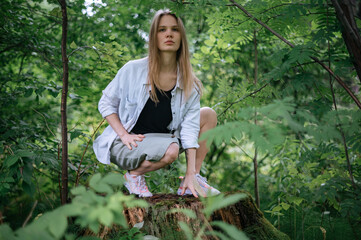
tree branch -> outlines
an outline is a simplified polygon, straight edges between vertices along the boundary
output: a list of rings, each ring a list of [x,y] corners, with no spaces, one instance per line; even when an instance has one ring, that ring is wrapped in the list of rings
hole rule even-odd
[[[22,227],[24,228],[30,219],[33,213],[33,210],[34,212],[36,205],[37,207],[38,201],[37,199],[34,203],[30,212],[23,224]]]
[[[73,50],[68,56],[69,59],[71,55],[77,51],[82,50],[80,49],[88,48],[94,50],[97,54],[100,61],[102,64],[102,61],[99,53],[94,47],[86,46],[80,46],[82,47],[78,47],[78,48]]]
[[[80,168],[84,157],[91,140],[92,140],[95,134],[103,123],[104,123],[105,119],[104,118],[93,133],[89,141],[88,142],[84,151],[78,167],[77,172],[75,185],[78,186],[80,174]]]
[[[219,116],[223,115],[227,110],[235,104],[240,102],[249,97],[257,93],[267,86],[269,84],[267,83],[265,84],[261,87],[253,92],[250,93],[240,98],[236,101],[231,103],[220,115],[219,113]]]
[[[361,103],[357,98],[342,80],[340,77],[335,74],[332,70],[319,60],[315,57],[309,57],[319,64],[329,73],[335,78],[340,85],[344,88],[354,101],[359,108],[360,110],[361,108]],[[247,16],[255,21],[268,30],[281,40],[288,45],[293,48],[296,46],[290,42],[272,29],[267,25],[252,15],[244,8],[233,0],[230,0],[230,2],[234,3],[237,8],[238,8],[247,15]]]

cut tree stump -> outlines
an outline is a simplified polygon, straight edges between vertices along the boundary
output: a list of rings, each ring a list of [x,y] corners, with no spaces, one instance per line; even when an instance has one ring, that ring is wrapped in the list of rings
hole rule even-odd
[[[175,194],[156,194],[150,198],[143,198],[151,205],[147,208],[136,208],[126,209],[124,212],[130,226],[134,226],[135,223],[145,222],[141,230],[148,235],[156,236],[161,239],[172,240],[187,239],[178,224],[179,221],[186,222],[195,235],[206,221],[204,221],[205,217],[201,211],[203,207],[201,201],[192,196],[179,196]],[[232,205],[219,210],[215,211],[208,221],[222,221],[231,224],[244,232],[250,239],[271,240],[289,240],[290,238],[285,234],[276,229],[264,216],[262,212],[257,208],[252,197],[249,193],[241,191],[249,196]],[[186,208],[195,212],[198,219],[191,219],[187,217],[182,213],[173,213],[169,214],[168,211],[175,208]],[[209,236],[202,239],[217,239]],[[207,226],[207,230],[212,230],[212,226]]]

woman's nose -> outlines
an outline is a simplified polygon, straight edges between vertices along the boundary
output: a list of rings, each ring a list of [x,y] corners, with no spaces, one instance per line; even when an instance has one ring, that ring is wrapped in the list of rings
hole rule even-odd
[[[169,37],[173,37],[173,34],[171,30],[167,30],[166,32],[166,36]]]

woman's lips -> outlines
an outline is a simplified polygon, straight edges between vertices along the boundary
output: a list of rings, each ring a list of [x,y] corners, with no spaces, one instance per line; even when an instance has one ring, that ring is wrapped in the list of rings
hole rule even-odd
[[[165,44],[174,44],[174,42],[172,41],[166,41]]]

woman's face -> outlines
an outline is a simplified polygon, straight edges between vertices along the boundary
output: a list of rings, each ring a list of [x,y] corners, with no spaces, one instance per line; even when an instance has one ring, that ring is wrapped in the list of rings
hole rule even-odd
[[[161,17],[158,28],[157,33],[157,35],[158,47],[160,51],[169,51],[173,52],[178,50],[180,46],[181,40],[181,36],[177,22],[177,21],[173,16],[169,15],[165,15]]]

